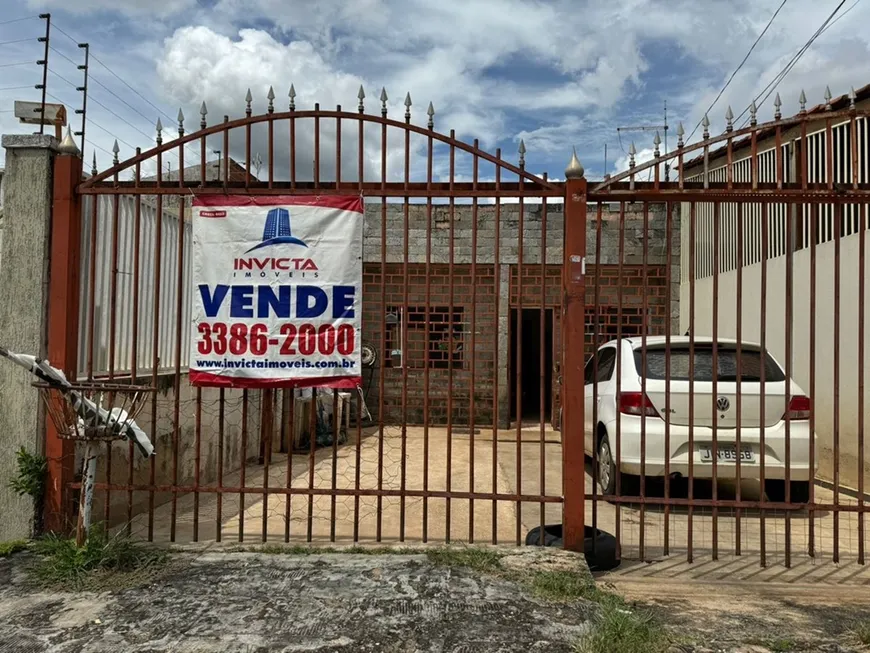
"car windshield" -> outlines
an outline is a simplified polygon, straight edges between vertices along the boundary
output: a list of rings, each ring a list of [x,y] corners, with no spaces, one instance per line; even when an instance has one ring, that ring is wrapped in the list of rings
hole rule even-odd
[[[715,380],[725,382],[738,380],[738,352],[735,344],[719,344],[717,354]],[[713,343],[699,343],[694,345],[694,363],[693,372],[695,381],[713,381]],[[762,375],[762,354],[756,349],[742,349],[739,358],[739,381],[744,382],[760,382]],[[670,380],[690,380],[690,372],[691,350],[689,344],[682,344],[670,346]],[[664,346],[646,348],[646,372],[644,376],[649,379],[666,379],[668,352]],[[764,381],[769,382],[781,382],[785,380],[785,374],[770,356],[766,355],[764,359]],[[639,346],[634,352],[635,365],[638,370],[643,370],[643,350]]]

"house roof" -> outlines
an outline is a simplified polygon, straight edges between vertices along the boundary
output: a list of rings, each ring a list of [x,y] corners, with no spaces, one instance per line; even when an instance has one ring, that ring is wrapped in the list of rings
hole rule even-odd
[[[831,110],[836,111],[848,108],[849,104],[849,95],[845,94],[830,100]],[[751,146],[752,137],[748,135],[732,141],[732,152],[736,152]],[[870,83],[856,90],[856,102],[870,99]],[[769,127],[756,132],[756,140],[760,141],[776,134],[776,127]],[[683,163],[683,169],[695,166],[703,162],[704,156],[701,154]],[[808,110],[806,115],[820,115],[826,112],[826,105],[822,103]],[[723,145],[709,152],[710,159],[716,158],[724,154],[727,149],[727,145]]]
[[[205,177],[206,181],[222,181],[224,160],[220,160],[220,171],[218,161],[213,161],[206,163]],[[229,181],[245,181],[247,174],[245,167],[233,159],[229,157]],[[196,164],[185,167],[183,172],[184,180],[194,182],[198,181],[202,178],[201,169],[201,164]],[[164,181],[177,181],[179,178],[179,171],[176,169],[163,172],[161,179]],[[157,178],[155,174],[147,177],[143,177],[141,181],[155,181]],[[252,173],[250,173],[250,181],[257,181],[257,177]]]

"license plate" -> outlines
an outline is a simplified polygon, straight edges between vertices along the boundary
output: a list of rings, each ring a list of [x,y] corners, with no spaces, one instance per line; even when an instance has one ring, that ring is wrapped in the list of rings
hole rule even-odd
[[[736,446],[732,445],[717,445],[717,451],[718,461],[736,463],[738,459],[738,452]],[[739,456],[740,462],[755,462],[755,455],[752,449],[748,447],[742,447]],[[713,459],[713,450],[712,446],[700,446],[701,462],[711,462]]]

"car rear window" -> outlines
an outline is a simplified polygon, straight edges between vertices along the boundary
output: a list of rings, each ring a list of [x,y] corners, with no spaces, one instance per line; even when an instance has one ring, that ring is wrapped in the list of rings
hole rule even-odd
[[[716,381],[738,381],[738,353],[735,345],[718,345]],[[708,343],[694,345],[694,381],[713,381],[713,345]],[[762,354],[759,350],[742,349],[740,353],[740,381],[745,382],[760,382],[762,373]],[[689,380],[691,352],[689,345],[680,345],[670,347],[670,379],[675,380]],[[668,353],[664,347],[648,347],[646,353],[646,372],[644,376],[649,379],[666,379]],[[780,382],[785,380],[785,374],[770,356],[766,355],[764,359],[764,378],[766,382]],[[643,370],[643,348],[636,348],[633,353],[637,370]]]

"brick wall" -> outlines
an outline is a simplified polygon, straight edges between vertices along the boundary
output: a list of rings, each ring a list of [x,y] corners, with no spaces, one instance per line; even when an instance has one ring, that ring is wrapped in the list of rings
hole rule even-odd
[[[548,205],[545,231],[542,205],[524,205],[522,217],[522,285],[519,281],[520,211],[518,205],[502,205],[496,258],[495,206],[479,206],[476,224],[470,206],[457,204],[451,216],[448,206],[433,206],[430,221],[425,205],[409,205],[407,238],[405,232],[405,208],[400,204],[365,204],[363,341],[376,347],[385,366],[365,371],[363,381],[368,407],[376,417],[380,402],[380,373],[384,374],[384,419],[387,424],[423,423],[425,379],[428,368],[430,424],[446,423],[449,402],[454,425],[469,424],[473,367],[474,373],[474,424],[491,426],[496,385],[498,390],[498,420],[505,426],[510,410],[508,369],[511,351],[508,330],[511,307],[521,306],[561,308],[561,272],[564,213],[561,205]],[[669,244],[663,205],[651,205],[645,228],[640,204],[627,205],[621,231],[618,205],[604,206],[599,230],[596,207],[590,206],[587,230],[587,357],[594,348],[595,278],[599,280],[598,318],[600,343],[615,336],[620,286],[617,267],[622,249],[622,333],[627,336],[643,330],[643,296],[648,297],[648,334],[660,334],[679,324],[679,221],[675,220]],[[408,263],[407,336],[404,342],[404,362],[388,354],[399,347],[399,327],[388,327],[382,338],[381,319],[387,312],[396,312],[404,305],[404,265],[406,246]],[[555,361],[560,361],[560,310],[553,310]],[[450,300],[451,220],[453,269],[453,320],[449,319]],[[671,305],[667,305],[667,254],[671,250]],[[471,355],[472,308],[476,307],[474,365]],[[425,331],[427,278],[429,282],[429,339]],[[403,380],[407,374],[406,421],[402,409]],[[470,269],[475,238],[477,267],[474,280]],[[459,343],[463,351],[451,359],[446,350]],[[647,266],[646,293],[642,274],[645,248]],[[554,388],[554,405],[558,416],[559,388]],[[386,240],[382,239],[382,224],[385,218]],[[381,299],[382,277],[387,297]],[[430,263],[426,273],[427,249]],[[451,321],[455,334],[450,338]]]
[[[478,265],[473,281],[469,264],[453,266],[453,320],[449,320],[451,277],[448,265],[431,265],[427,276],[426,265],[412,264],[408,266],[408,312],[405,316],[406,333],[402,335],[400,326],[386,325],[386,331],[382,333],[382,322],[386,313],[399,313],[404,301],[404,273],[402,264],[387,264],[382,275],[380,264],[366,263],[364,269],[363,341],[376,347],[382,366],[364,372],[363,383],[369,408],[375,415],[380,406],[379,370],[384,374],[384,416],[387,423],[424,423],[424,399],[428,371],[430,423],[446,423],[450,402],[455,425],[469,423],[472,380],[474,375],[475,424],[492,424],[493,392],[497,367],[495,354],[498,302],[495,292],[495,265]],[[403,421],[402,398],[404,374],[407,374],[407,419]],[[403,335],[405,339],[401,358],[389,356],[392,350],[398,349]],[[428,330],[426,326],[426,282],[429,278]],[[451,358],[448,353],[451,346],[462,349]],[[382,288],[385,288],[385,300],[382,304]],[[472,333],[475,346],[472,355]]]

